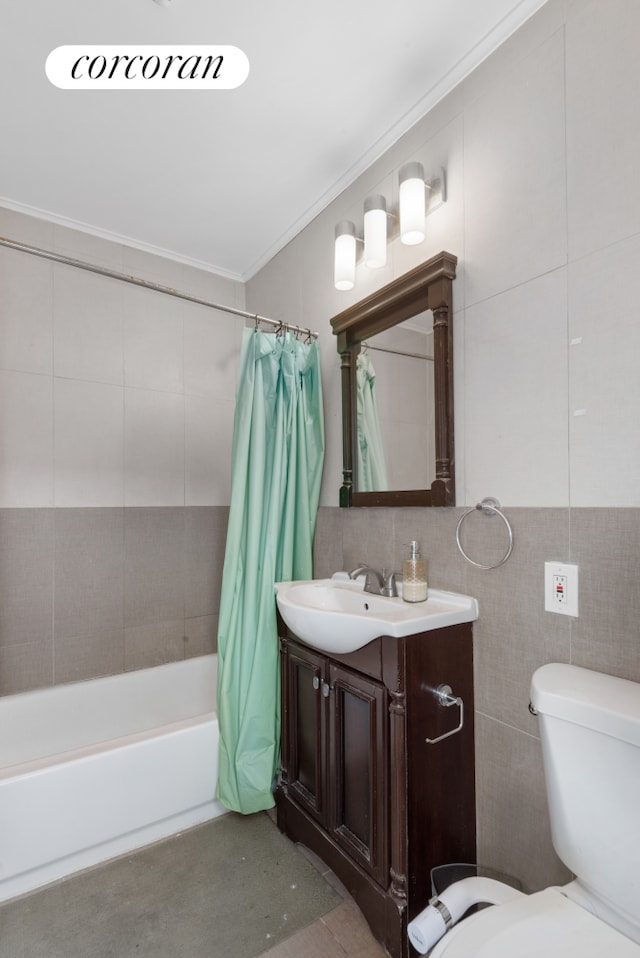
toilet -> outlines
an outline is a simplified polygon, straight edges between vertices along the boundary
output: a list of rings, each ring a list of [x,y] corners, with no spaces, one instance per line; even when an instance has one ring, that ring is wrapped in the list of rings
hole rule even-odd
[[[408,925],[409,939],[420,954],[430,953],[430,958],[530,958],[640,958],[640,684],[569,665],[548,664],[535,671],[531,686],[531,708],[538,717],[553,844],[559,857],[576,877],[570,884],[527,895],[492,879],[467,878],[450,886]],[[489,901],[495,907],[485,908],[457,923],[471,905]]]

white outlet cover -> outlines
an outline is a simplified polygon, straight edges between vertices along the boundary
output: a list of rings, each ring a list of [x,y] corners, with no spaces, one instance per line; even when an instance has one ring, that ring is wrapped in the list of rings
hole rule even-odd
[[[545,610],[553,613],[578,617],[578,565],[556,562],[545,562]],[[563,576],[566,580],[566,590],[563,603],[559,603],[556,598],[554,583],[554,576]]]

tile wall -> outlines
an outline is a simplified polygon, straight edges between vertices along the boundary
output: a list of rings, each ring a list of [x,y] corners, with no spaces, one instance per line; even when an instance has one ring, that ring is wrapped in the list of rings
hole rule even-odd
[[[530,677],[537,667],[549,661],[567,662],[640,681],[640,602],[636,585],[640,578],[640,510],[632,509],[505,508],[514,532],[513,552],[506,564],[492,571],[479,570],[465,561],[456,547],[455,528],[465,509],[357,509],[346,511],[326,506],[320,510],[316,543],[315,566],[317,576],[328,576],[340,568],[353,569],[364,560],[379,568],[406,554],[405,542],[418,537],[426,554],[429,585],[476,596],[481,613],[474,627],[474,644],[479,860],[503,872],[518,876],[529,891],[570,878],[551,847],[536,719],[528,711]],[[577,563],[580,571],[580,617],[576,619],[544,612],[542,566],[550,556]],[[499,560],[509,541],[503,522],[474,512],[465,519],[461,536],[466,553],[487,566]]]
[[[637,102],[640,68],[635,42],[640,33],[640,6],[633,0],[549,0],[540,11],[366,171],[247,285],[249,306],[298,318],[321,331],[328,445],[316,544],[316,572],[322,575],[366,561],[377,566],[399,564],[410,538],[423,542],[432,585],[476,595],[481,613],[475,629],[476,736],[479,860],[520,878],[527,891],[568,878],[551,845],[536,720],[527,712],[530,674],[542,663],[561,660],[640,681],[639,599],[640,545],[639,336],[640,179],[636,174],[640,142]],[[454,353],[457,508],[440,510],[336,509],[341,476],[339,361],[327,319],[444,248],[459,256],[454,291]],[[449,201],[428,218],[426,243],[409,249],[391,241],[387,266],[378,272],[357,266],[355,290],[341,294],[332,288],[333,227],[345,217],[361,225],[364,198],[379,191],[397,206],[397,173],[410,160],[423,161],[425,172],[445,166]],[[514,528],[515,547],[506,565],[487,573],[462,559],[454,542],[457,518],[487,495],[499,498]],[[575,562],[580,569],[580,615],[573,620],[543,611],[543,561]],[[467,552],[489,565],[502,555],[507,541],[502,523],[477,514],[465,522]]]
[[[0,255],[0,695],[143,667],[215,650],[220,587],[230,491],[230,452],[242,322],[227,314],[3,247]],[[243,285],[182,264],[4,209],[0,211],[1,236],[169,286],[208,300],[243,308]]]

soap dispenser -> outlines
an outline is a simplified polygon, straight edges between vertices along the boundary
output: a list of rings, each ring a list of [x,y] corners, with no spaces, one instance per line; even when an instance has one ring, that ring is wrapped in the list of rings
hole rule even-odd
[[[426,601],[428,591],[425,562],[419,552],[419,543],[414,540],[409,543],[410,557],[403,562],[403,572],[402,595],[404,601],[411,602]]]

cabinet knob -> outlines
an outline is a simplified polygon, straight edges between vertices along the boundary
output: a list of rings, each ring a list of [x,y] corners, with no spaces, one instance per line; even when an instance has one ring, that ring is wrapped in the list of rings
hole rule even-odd
[[[318,689],[322,688],[322,694],[325,698],[329,697],[331,690],[331,686],[325,682],[321,682],[320,676],[314,675],[312,681],[312,685],[313,689],[317,691]]]

